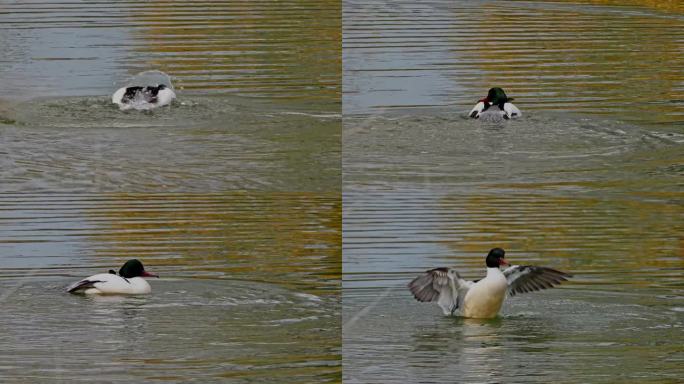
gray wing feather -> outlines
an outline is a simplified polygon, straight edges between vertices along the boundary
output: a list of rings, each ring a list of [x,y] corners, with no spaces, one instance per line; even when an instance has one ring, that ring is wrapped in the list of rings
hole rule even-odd
[[[73,284],[68,287],[67,288],[67,292],[70,293],[76,293],[84,290],[90,288],[94,287],[94,284],[102,282],[103,281],[97,280],[89,280],[85,279],[87,280],[82,280]]]
[[[423,302],[436,302],[441,307],[445,314],[452,314],[460,305],[468,289],[473,284],[463,279],[455,272],[455,278],[449,278],[449,272],[453,270],[446,268],[437,268],[427,271],[414,279],[408,284],[409,289],[417,300]]]
[[[423,302],[430,302],[438,300],[440,293],[444,290],[449,289],[448,268],[436,268],[428,271],[417,277],[407,285],[417,300]]]
[[[534,266],[512,266],[503,271],[508,283],[508,296],[514,296],[517,294],[541,290],[553,287],[573,276],[570,274],[550,268]]]

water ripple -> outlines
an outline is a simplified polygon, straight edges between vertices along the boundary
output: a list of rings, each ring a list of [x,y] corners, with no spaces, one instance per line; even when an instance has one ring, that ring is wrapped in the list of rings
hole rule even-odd
[[[340,338],[341,207],[338,193],[244,191],[215,193],[110,193],[106,194],[42,193],[0,193],[0,298],[3,308],[0,318],[5,336],[0,342],[3,364],[2,379],[11,381],[20,377],[33,381],[61,379],[68,381],[95,374],[112,383],[156,379],[176,382],[200,379],[210,381],[218,377],[236,377],[247,382],[265,376],[282,378],[282,382],[336,382],[340,374],[339,344]],[[141,258],[147,269],[162,276],[150,282],[154,293],[139,297],[81,297],[67,294],[64,289],[70,283],[86,276],[116,268],[126,259]]]
[[[0,83],[4,96],[14,96],[107,94],[115,82],[123,80],[127,75],[150,69],[158,69],[172,75],[177,88],[207,92],[231,92],[262,97],[295,99],[330,106],[339,105],[341,71],[339,38],[340,32],[340,3],[335,1],[240,2],[204,1],[191,3],[175,1],[135,2],[71,2],[33,1],[28,3],[4,2],[0,16],[0,47],[8,46],[12,48],[0,61]]]
[[[666,123],[680,121],[684,115],[682,81],[684,70],[684,17],[681,13],[668,13],[633,7],[605,7],[583,4],[524,2],[491,2],[475,5],[469,2],[391,3],[350,1],[344,1],[344,108],[346,113],[368,113],[397,108],[448,106],[458,111],[467,110],[493,86],[502,86],[524,110],[553,110],[578,111],[613,115],[630,121]]]

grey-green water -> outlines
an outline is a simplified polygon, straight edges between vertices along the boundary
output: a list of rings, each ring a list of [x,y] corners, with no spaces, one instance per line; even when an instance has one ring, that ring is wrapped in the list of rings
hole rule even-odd
[[[76,97],[33,100],[18,104],[8,114],[14,123],[1,125],[0,172],[3,181],[2,190],[14,192],[57,191],[120,191],[197,192],[250,189],[284,191],[339,191],[340,179],[340,116],[330,111],[291,104],[289,108],[223,95],[206,96],[182,95],[177,106],[149,113],[120,111],[105,97]]]
[[[341,374],[340,287],[341,255],[340,139],[340,4],[335,2],[204,2],[0,1],[0,284],[0,382],[293,382],[339,382]],[[162,277],[151,281],[152,295],[127,298],[86,298],[64,293],[67,283],[114,268],[133,256]],[[148,112],[118,111],[109,96],[133,74],[158,69],[170,75],[178,97],[172,106]]]
[[[340,106],[340,3],[336,1],[259,1],[206,1],[190,3],[176,0],[139,2],[119,1],[44,1],[20,2],[3,0],[0,4],[0,47],[4,55],[0,59],[0,86],[3,90],[2,98],[21,96],[31,98],[38,94],[46,96],[85,95],[101,95],[130,75],[156,68],[171,75],[177,88],[190,91],[232,93],[270,99],[297,100]]]
[[[50,194],[3,194],[0,203],[0,251],[3,255],[0,276],[2,382],[140,382],[144,381],[207,382],[229,379],[233,382],[255,382],[266,378],[283,382],[336,382],[339,375],[339,327],[340,211],[338,194],[240,191],[197,194],[184,193]],[[85,297],[66,294],[65,286],[81,278],[116,268],[132,256],[140,259],[161,278],[151,280],[152,294],[138,297]]]
[[[682,129],[683,18],[675,6],[668,10],[636,6],[614,6],[605,2],[490,2],[368,3],[344,2],[343,269],[343,381],[350,383],[440,382],[474,383],[627,382],[676,383],[684,376],[684,257],[682,253],[684,133]],[[415,302],[405,285],[420,272],[438,266],[453,266],[471,280],[483,277],[485,253],[494,246],[504,247],[512,263],[545,265],[573,273],[575,278],[557,289],[516,296],[506,303],[498,320],[476,321],[444,317],[436,305]],[[491,86],[502,86],[524,113],[523,119],[492,125],[468,119],[464,115]]]
[[[629,6],[597,0],[582,2],[221,2],[0,2],[0,361],[1,382],[216,382],[339,382],[344,368],[344,382],[679,382],[684,375],[682,215],[683,22],[681,4],[632,0]],[[456,266],[466,277],[480,278],[484,253],[492,246],[504,246],[513,262],[552,266],[576,274],[574,280],[558,289],[517,297],[505,305],[501,318],[486,323],[444,318],[436,307],[415,302],[404,287],[418,272],[439,265]],[[130,257],[141,258],[149,269],[161,274],[148,297],[101,299],[66,295],[62,288],[76,279],[116,267]],[[151,113],[122,113],[109,103],[107,96],[131,75],[154,68],[171,74],[179,102]],[[462,116],[492,85],[503,86],[525,113],[525,118],[501,125],[471,121]],[[340,171],[340,97],[345,108],[343,177]],[[340,95],[342,47],[344,58],[344,95]],[[342,249],[345,275],[340,298]],[[340,182],[344,183],[344,213],[340,199]]]

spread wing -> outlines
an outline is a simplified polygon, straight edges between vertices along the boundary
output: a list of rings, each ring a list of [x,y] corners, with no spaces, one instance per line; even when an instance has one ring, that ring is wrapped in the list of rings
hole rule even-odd
[[[571,275],[551,268],[534,266],[510,266],[503,272],[508,282],[508,293],[510,297],[520,293],[524,293],[551,288],[573,276]]]
[[[446,315],[451,314],[458,308],[459,308],[468,289],[473,283],[461,278],[456,271],[448,268],[437,268],[426,271],[411,281],[408,286],[416,300],[423,302],[431,302],[436,301]]]
[[[448,274],[448,268],[434,268],[436,269],[429,270],[412,280],[408,285],[416,300],[423,302],[431,302],[437,300],[442,291],[446,291],[451,289]]]

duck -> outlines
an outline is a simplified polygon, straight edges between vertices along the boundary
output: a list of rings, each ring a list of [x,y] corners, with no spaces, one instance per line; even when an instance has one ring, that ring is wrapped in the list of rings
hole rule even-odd
[[[147,110],[167,105],[171,103],[176,97],[174,91],[166,85],[162,84],[154,86],[131,86],[119,88],[112,96],[112,102],[118,105],[121,110],[134,109],[143,110]]]
[[[158,275],[145,271],[143,263],[136,259],[132,259],[125,262],[119,270],[118,275],[113,269],[106,273],[102,273],[93,275],[69,285],[66,289],[68,293],[77,294],[84,294],[88,295],[92,294],[109,295],[126,295],[147,294],[151,293],[151,285],[142,277],[159,277]]]
[[[459,308],[463,317],[485,319],[493,318],[497,316],[506,297],[511,297],[518,294],[551,288],[569,279],[572,275],[552,268],[526,265],[510,265],[505,258],[505,251],[501,248],[492,248],[485,259],[486,267],[486,276],[480,280],[470,281],[463,279],[455,269],[443,267],[428,270],[411,281],[408,286],[415,299],[421,302],[437,302],[445,315],[452,317]],[[509,266],[502,271],[501,266]]]
[[[522,115],[521,111],[514,105],[510,102],[514,98],[508,98],[502,88],[496,87],[490,89],[487,96],[479,101],[478,102],[469,113],[469,117],[477,119],[484,115],[493,115],[507,120],[509,119],[521,117]]]

